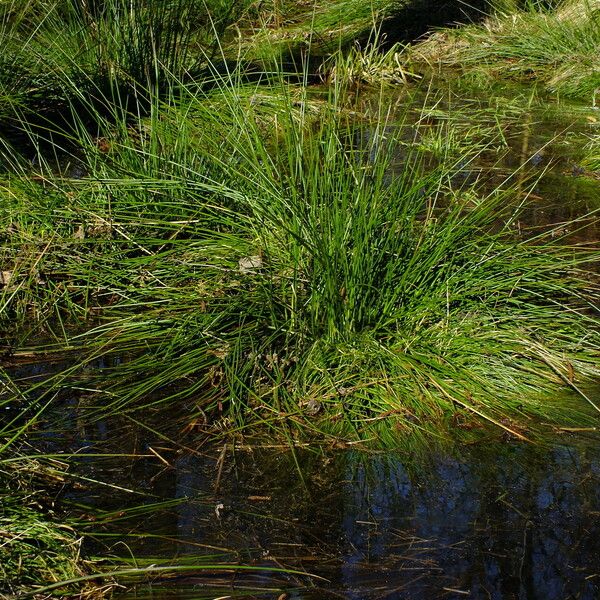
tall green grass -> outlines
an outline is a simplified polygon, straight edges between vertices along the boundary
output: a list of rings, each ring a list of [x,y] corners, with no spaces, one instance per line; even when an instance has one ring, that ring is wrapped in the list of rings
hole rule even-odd
[[[433,166],[425,151],[406,143],[408,124],[386,122],[383,112],[376,123],[360,123],[344,103],[342,90],[334,89],[327,103],[312,103],[309,96],[291,98],[285,88],[273,91],[281,100],[266,111],[259,93],[242,92],[226,80],[213,95],[191,92],[166,103],[157,99],[150,117],[105,124],[105,151],[81,128],[80,142],[88,174],[82,181],[53,180],[65,197],[53,213],[73,231],[61,269],[72,290],[79,288],[87,310],[101,316],[101,322],[80,336],[63,331],[66,346],[75,347],[90,361],[105,354],[120,357],[84,384],[99,391],[95,409],[104,412],[132,411],[157,403],[180,407],[185,419],[210,422],[215,431],[234,431],[258,424],[294,436],[308,433],[352,440],[397,440],[403,433],[434,434],[453,426],[485,420],[518,436],[526,436],[532,415],[551,421],[589,419],[582,414],[595,403],[581,388],[581,382],[598,375],[597,281],[591,270],[598,252],[552,234],[521,238],[516,223],[522,209],[522,176],[487,194],[454,176],[477,154],[464,147],[461,158],[438,156]],[[559,395],[566,390],[580,395],[579,410]],[[53,382],[68,385],[68,372]],[[103,223],[99,231],[88,223]]]
[[[372,32],[380,28],[385,19],[399,9],[410,3],[405,0],[353,0],[337,1],[329,2],[277,2],[261,5],[264,9],[251,14],[253,18],[245,23],[245,29],[250,35],[243,36],[240,42],[244,53],[254,59],[262,60],[271,67],[273,63],[285,59],[311,56],[324,58],[341,49],[348,49],[358,38],[368,38]]]
[[[65,13],[76,22],[92,19],[79,33],[90,39],[101,24],[121,33],[102,34],[100,47],[82,45],[82,57],[72,61],[79,73],[92,73],[86,93],[65,99],[69,122],[32,129],[14,102],[21,129],[39,146],[33,169],[7,143],[3,152],[8,171],[0,191],[3,229],[1,315],[17,341],[29,319],[61,350],[77,348],[82,362],[24,393],[83,385],[98,392],[97,410],[108,412],[137,410],[150,403],[181,403],[190,422],[199,415],[219,430],[236,430],[258,423],[298,435],[301,431],[359,440],[405,433],[437,433],[450,423],[483,419],[520,437],[530,415],[556,420],[576,415],[557,396],[562,389],[579,395],[583,406],[596,408],[579,383],[598,374],[597,280],[592,272],[598,253],[554,234],[521,237],[517,223],[523,209],[523,175],[519,173],[491,192],[461,176],[482,150],[482,142],[434,146],[411,123],[388,121],[385,105],[372,121],[365,119],[345,87],[353,78],[339,77],[324,98],[303,86],[243,87],[236,73],[214,78],[211,92],[183,66],[190,39],[160,36],[164,57],[143,26],[149,18],[141,4],[133,17],[111,3]],[[110,82],[133,81],[136,86],[120,89],[128,98],[105,94],[103,71]],[[104,356],[114,357],[104,369],[82,372],[79,368]],[[76,94],[80,87],[64,65],[56,70]],[[554,13],[530,11],[524,14],[545,20]],[[341,72],[349,66],[339,57]],[[82,177],[70,177],[74,166]]]
[[[82,0],[36,0],[21,5],[13,1],[0,5],[0,41],[3,51],[0,61],[0,96],[9,101],[0,116],[18,128],[21,121],[42,122],[51,126],[60,122],[63,129],[69,121],[69,109],[81,116],[88,106],[87,118],[92,120],[99,109],[109,114],[119,107],[126,110],[140,110],[148,102],[147,89],[162,90],[173,77],[181,80],[191,73],[197,77],[207,69],[210,61],[221,54],[221,42],[226,30],[240,18],[249,3],[229,0],[214,0],[207,2],[195,2],[191,0],[173,0],[86,2]]]

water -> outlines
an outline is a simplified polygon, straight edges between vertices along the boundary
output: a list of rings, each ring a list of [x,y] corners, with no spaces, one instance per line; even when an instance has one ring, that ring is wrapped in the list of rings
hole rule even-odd
[[[418,458],[395,452],[369,453],[353,450],[314,450],[273,445],[203,445],[207,439],[188,434],[182,439],[187,448],[167,443],[163,436],[152,432],[152,420],[142,428],[123,418],[84,424],[75,405],[63,410],[60,432],[48,424],[37,445],[43,451],[77,453],[75,473],[110,485],[87,483],[85,487],[71,487],[65,494],[66,502],[102,521],[102,515],[112,515],[105,523],[88,523],[89,533],[99,541],[87,549],[127,557],[135,555],[140,564],[194,564],[217,562],[265,568],[257,573],[193,570],[165,580],[129,586],[118,598],[213,598],[232,597],[308,599],[348,598],[353,600],[459,598],[539,600],[596,599],[600,594],[600,448],[597,437],[577,438],[567,433],[545,448],[494,437],[458,451],[433,451]],[[274,567],[306,572],[307,576],[270,572]],[[153,418],[164,425],[166,413]],[[173,423],[171,435],[176,436],[180,426]]]
[[[504,83],[491,89],[464,87],[452,72],[446,79],[434,78],[417,91],[392,89],[385,95],[365,95],[360,106],[361,113],[375,120],[385,118],[392,128],[399,122],[406,132],[401,135],[408,146],[415,144],[426,150],[434,163],[441,156],[450,156],[457,166],[454,182],[457,186],[477,183],[481,193],[490,192],[498,187],[506,187],[508,181],[520,190],[525,209],[517,225],[530,234],[556,228],[556,237],[566,236],[568,242],[597,242],[600,237],[600,176],[582,167],[584,145],[600,130],[600,115],[593,107],[563,103],[551,98],[539,98],[531,87],[514,83]],[[384,145],[386,132],[368,126],[360,130],[358,143],[373,150],[378,145],[373,136],[379,135]],[[467,150],[469,143],[480,144],[481,152],[476,158],[469,157]],[[395,169],[401,170],[406,167],[401,147]],[[575,219],[580,219],[577,225],[560,226]]]

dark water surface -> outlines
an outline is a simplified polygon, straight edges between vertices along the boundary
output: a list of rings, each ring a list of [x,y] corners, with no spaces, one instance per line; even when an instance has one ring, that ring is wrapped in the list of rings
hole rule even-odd
[[[190,571],[167,580],[129,586],[118,598],[224,598],[235,597],[307,599],[391,599],[469,598],[563,600],[600,598],[600,450],[597,438],[578,440],[565,433],[553,447],[543,448],[495,438],[455,452],[434,451],[418,460],[407,454],[367,453],[351,449],[320,451],[272,446],[203,447],[193,433],[185,438],[188,449],[172,446],[146,428],[106,421],[84,426],[73,409],[68,427],[60,433],[46,430],[40,448],[81,453],[75,472],[88,478],[109,482],[112,487],[92,484],[68,491],[66,500],[79,506],[86,505],[98,516],[112,514],[106,524],[89,524],[90,532],[116,556],[136,556],[140,564],[196,564],[216,562],[271,568],[290,568],[323,578],[269,572]],[[138,457],[109,456],[113,452]]]

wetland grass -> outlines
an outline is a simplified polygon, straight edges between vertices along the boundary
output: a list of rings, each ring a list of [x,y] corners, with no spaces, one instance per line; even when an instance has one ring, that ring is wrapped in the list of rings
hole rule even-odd
[[[498,4],[498,10],[482,24],[470,25],[455,29],[446,29],[435,33],[422,43],[415,46],[410,53],[417,62],[424,60],[430,64],[439,64],[441,68],[456,67],[488,85],[500,78],[515,79],[521,81],[539,80],[549,91],[564,97],[576,98],[592,105],[595,92],[600,85],[600,70],[597,57],[600,44],[600,5],[594,0],[567,0],[555,3],[526,2],[519,8],[512,2]]]
[[[69,285],[79,287],[102,320],[88,332],[72,336],[64,329],[56,337],[91,361],[105,354],[123,357],[97,373],[84,385],[97,390],[96,412],[127,412],[158,404],[180,407],[186,418],[215,431],[237,431],[260,425],[294,438],[308,434],[349,441],[372,440],[394,443],[404,435],[439,435],[441,431],[487,421],[518,437],[527,437],[536,419],[571,422],[594,419],[583,414],[594,400],[586,397],[579,383],[598,374],[597,281],[592,271],[599,252],[555,235],[519,236],[517,221],[523,208],[522,177],[511,177],[490,193],[455,176],[481,149],[464,147],[459,160],[436,153],[435,165],[426,159],[427,151],[407,142],[408,124],[387,122],[382,112],[375,123],[361,122],[342,100],[342,88],[334,88],[327,102],[313,106],[309,96],[291,98],[285,86],[278,91],[278,111],[269,115],[255,97],[224,81],[220,90],[207,95],[196,90],[172,103],[158,100],[149,117],[106,124],[103,134],[111,151],[103,152],[82,133],[81,144],[87,176],[78,181],[54,180],[64,199],[56,211],[73,228],[62,268]],[[74,236],[82,222],[71,217],[86,214],[108,225],[103,235]],[[559,396],[562,389],[581,394],[580,412]]]
[[[260,431],[292,445],[302,440],[394,447],[447,436],[472,438],[486,422],[514,437],[532,439],[540,422],[577,426],[596,425],[598,408],[583,386],[600,375],[598,250],[553,229],[546,234],[523,231],[519,222],[529,194],[523,169],[490,190],[470,169],[482,152],[507,145],[497,136],[486,145],[487,132],[457,127],[427,135],[418,129],[431,118],[401,120],[383,101],[371,116],[357,100],[354,82],[389,83],[410,81],[393,48],[387,55],[338,54],[327,67],[335,74],[326,93],[270,75],[270,86],[246,86],[235,69],[223,77],[208,61],[226,24],[238,19],[230,2],[221,22],[205,18],[202,33],[177,28],[177,19],[166,22],[158,45],[145,28],[150,12],[123,13],[116,2],[77,12],[78,3],[57,4],[49,16],[35,1],[22,13],[10,2],[0,32],[7,49],[0,67],[0,96],[9,100],[1,113],[28,143],[24,152],[2,139],[0,194],[0,313],[5,363],[14,364],[11,352],[76,352],[76,360],[44,378],[13,378],[3,371],[0,406],[25,410],[0,428],[0,476],[6,483],[0,528],[11,526],[1,559],[10,592],[46,582],[45,592],[60,592],[65,579],[77,587],[95,577],[80,560],[77,530],[57,523],[31,491],[47,485],[32,479],[38,463],[26,457],[18,474],[14,458],[30,451],[22,442],[42,414],[65,390],[79,394],[83,418],[164,410],[182,428],[215,437]],[[559,14],[529,10],[522,17],[547,24]],[[25,542],[28,531],[36,531],[44,552],[43,560]],[[587,22],[581,48],[594,41],[595,29]],[[310,22],[334,29],[324,14],[314,12]],[[116,577],[148,574],[141,569],[114,569]],[[159,564],[154,573],[172,573],[189,568]],[[565,37],[581,25],[566,17]],[[18,568],[32,560],[31,581]],[[50,117],[63,109],[67,121],[53,122]],[[570,223],[571,230],[585,227],[583,218]],[[205,564],[196,570],[231,567]],[[343,46],[336,24],[335,45]]]
[[[6,393],[11,379],[2,371],[2,389],[0,393],[0,408],[4,417],[0,425],[0,540],[0,598],[14,597],[36,585],[52,585],[59,581],[78,579],[92,572],[92,563],[82,557],[82,539],[54,503],[52,497],[65,485],[65,463],[56,459],[46,460],[33,452],[25,439],[26,432],[30,430],[44,409],[25,402],[18,416],[9,418],[14,411],[15,400],[6,400],[11,395]],[[84,592],[86,586],[65,586],[70,593]]]
[[[247,1],[220,0],[201,2],[190,0],[134,0],[125,4],[117,0],[84,2],[80,0],[33,0],[24,4],[12,1],[0,4],[0,42],[4,50],[0,61],[0,97],[5,101],[0,111],[0,128],[6,130],[22,144],[27,139],[20,134],[25,122],[31,130],[39,128],[43,140],[45,130],[68,129],[74,119],[84,118],[91,127],[97,112],[105,116],[120,110],[124,112],[142,110],[149,101],[147,90],[162,93],[169,80],[186,78],[187,74],[210,77],[211,57],[220,56],[220,41],[229,27],[233,26],[247,8]]]
[[[250,12],[251,17],[243,26],[250,33],[241,39],[241,45],[244,53],[253,59],[263,61],[268,65],[310,54],[312,58],[321,58],[329,56],[341,48],[347,50],[357,39],[370,37],[372,31],[381,26],[382,22],[399,8],[408,3],[404,0],[353,0],[324,2],[308,1],[310,2],[282,1],[277,0],[271,3],[266,3]]]

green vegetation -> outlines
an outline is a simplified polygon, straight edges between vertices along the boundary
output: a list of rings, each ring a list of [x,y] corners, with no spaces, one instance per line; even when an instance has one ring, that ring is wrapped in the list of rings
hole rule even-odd
[[[526,2],[524,8],[516,9],[513,2],[498,3],[498,13],[487,18],[483,24],[466,26],[455,30],[444,30],[415,47],[412,56],[414,60],[439,63],[445,67],[459,67],[471,75],[489,82],[499,78],[510,78],[524,81],[539,80],[551,91],[567,97],[574,97],[592,104],[600,84],[600,69],[597,57],[597,51],[600,44],[600,6],[596,0],[569,0],[559,3],[559,8],[548,8],[547,3]]]
[[[139,413],[161,406],[177,413],[181,426],[195,424],[214,437],[258,430],[278,439],[395,446],[443,438],[472,438],[484,424],[521,439],[534,439],[542,425],[594,426],[600,408],[585,386],[600,375],[598,249],[576,236],[597,219],[597,212],[537,229],[527,227],[528,211],[541,175],[530,171],[532,149],[525,134],[516,166],[510,172],[498,166],[502,152],[510,151],[510,128],[521,121],[528,133],[535,94],[511,103],[501,99],[483,108],[465,102],[457,109],[433,88],[416,82],[435,79],[434,70],[424,72],[424,62],[460,67],[474,79],[503,77],[537,79],[551,91],[597,103],[599,25],[596,5],[569,2],[550,9],[531,2],[518,9],[507,3],[483,24],[438,33],[412,48],[395,45],[379,53],[385,19],[407,3],[362,1],[327,3],[276,2],[272,6],[223,1],[206,4],[185,0],[123,3],[33,0],[26,3],[0,1],[0,232],[0,321],[7,366],[17,364],[20,355],[69,358],[46,377],[23,377],[3,371],[0,407],[18,412],[0,431],[0,471],[7,488],[0,517],[1,559],[7,594],[38,586],[60,591],[62,581],[84,584],[95,576],[80,555],[79,537],[35,490],[48,484],[33,476],[38,467],[22,442],[65,391],[79,394],[83,419]],[[312,57],[327,88],[308,85]],[[598,171],[596,138],[591,139],[586,167]],[[302,57],[290,83],[290,58]],[[359,37],[372,40],[365,49],[351,43]]]
[[[60,581],[78,579],[92,572],[92,564],[84,560],[81,553],[82,539],[50,500],[51,494],[56,494],[64,484],[67,464],[54,460],[46,460],[31,456],[31,449],[24,443],[23,432],[34,423],[35,416],[28,421],[18,423],[16,419],[6,419],[0,426],[0,541],[0,596],[5,598],[9,594],[17,594],[31,586],[50,585]],[[1,400],[0,408],[6,416],[11,414],[5,400]],[[84,590],[85,585],[65,588],[74,592]]]
[[[303,2],[283,0],[273,0],[261,4],[246,25],[245,30],[249,35],[242,38],[241,46],[244,53],[254,59],[261,59],[271,66],[273,60],[278,61],[298,57],[302,54],[314,57],[326,57],[342,48],[347,49],[360,37],[369,37],[385,18],[406,5],[407,0],[349,0],[325,2],[310,0]]]
[[[600,172],[600,134],[594,134],[586,146],[587,155],[586,153],[586,164],[592,171]]]
[[[11,2],[5,7],[0,29],[0,42],[4,50],[0,61],[0,96],[6,100],[0,111],[0,117],[20,128],[25,120],[30,126],[41,123],[50,128],[69,126],[73,114],[90,120],[97,110],[107,115],[121,109],[134,111],[145,108],[149,90],[161,91],[172,82],[204,72],[220,52],[219,41],[227,27],[239,19],[245,9],[245,3],[231,0],[216,0],[208,4],[191,0],[156,0],[152,2],[135,1],[125,4],[117,1],[103,2],[75,0],[33,0],[29,3]]]
[[[9,486],[9,481],[5,480],[3,472],[1,480],[5,491],[1,499],[0,522],[0,535],[2,542],[0,549],[0,576],[2,581],[0,593],[16,593],[25,586],[54,583],[60,581],[77,578],[84,574],[85,565],[80,556],[81,540],[68,525],[55,523],[37,506],[30,494],[20,494]],[[36,467],[32,464],[25,464],[26,470],[31,471]]]
[[[170,105],[157,100],[151,117],[106,124],[102,137],[106,152],[92,139],[80,140],[87,177],[73,182],[42,174],[50,193],[40,187],[34,228],[38,249],[25,269],[30,279],[36,269],[44,275],[36,305],[55,307],[55,318],[61,318],[60,306],[83,318],[92,309],[103,321],[86,333],[72,336],[64,326],[55,335],[93,360],[105,355],[129,353],[130,359],[99,371],[93,386],[106,393],[102,410],[127,411],[151,403],[191,399],[202,413],[225,417],[225,427],[238,429],[257,422],[310,430],[348,439],[370,439],[390,430],[436,432],[452,414],[476,415],[518,434],[512,419],[533,413],[546,419],[565,418],[560,402],[552,401],[561,386],[578,389],[577,378],[597,375],[598,336],[591,313],[597,289],[590,271],[598,252],[574,247],[552,232],[528,238],[514,232],[522,210],[522,180],[512,176],[492,192],[455,181],[455,175],[478,155],[461,146],[459,163],[436,152],[436,166],[426,159],[431,146],[411,148],[402,142],[408,124],[355,123],[336,99],[345,97],[342,89],[309,111],[310,98],[286,100],[282,89],[277,119],[266,119],[259,95],[240,94],[234,89],[220,89],[218,109],[213,96],[194,92]],[[19,319],[19,303],[30,304],[15,287],[6,314]],[[26,205],[12,203],[10,220],[33,214],[30,194]],[[19,224],[14,251],[17,256],[25,226]]]

